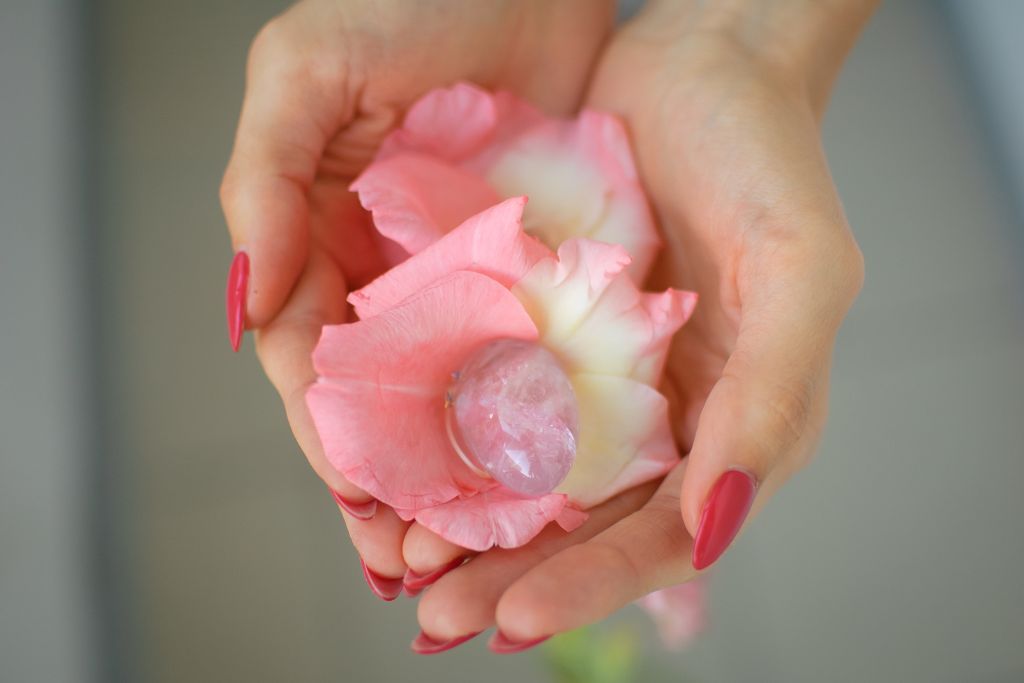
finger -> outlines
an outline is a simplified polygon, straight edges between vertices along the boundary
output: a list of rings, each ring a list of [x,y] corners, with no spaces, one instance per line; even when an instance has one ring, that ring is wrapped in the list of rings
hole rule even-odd
[[[685,466],[681,464],[666,478],[657,491],[643,507],[585,542],[565,548],[531,569],[512,584],[501,597],[496,609],[497,626],[505,639],[514,643],[524,643],[601,620],[625,605],[659,588],[684,582],[696,576],[689,559],[692,542],[679,513],[679,492]]]
[[[278,316],[256,333],[256,350],[266,374],[281,396],[289,423],[297,442],[310,464],[321,479],[348,502],[356,504],[368,502],[372,498],[344,478],[327,460],[305,401],[305,393],[317,376],[312,364],[312,353],[319,339],[322,325],[341,322],[345,319],[345,281],[336,264],[322,252],[314,251],[311,256],[293,294]]]
[[[682,487],[682,514],[694,540],[693,563],[700,570],[719,558],[739,531],[756,498],[765,498],[809,458],[824,424],[831,353],[837,329],[860,286],[855,256],[821,247],[830,240],[817,240],[815,252],[783,246],[766,255],[757,255],[739,272],[742,318],[735,348],[701,412]],[[835,245],[850,244],[838,230]]]
[[[359,519],[345,512],[342,513],[350,538],[363,563],[365,576],[372,591],[384,600],[394,599],[400,592],[407,568],[402,555],[402,540],[410,523],[401,520],[391,508],[381,505],[371,519],[365,520]]]
[[[333,491],[352,540],[364,564],[364,575],[373,592],[386,601],[398,596],[407,567],[402,556],[402,542],[409,524],[400,519],[389,507],[375,503],[374,499],[346,479],[327,461],[305,401],[306,390],[317,379],[311,358],[323,325],[341,322],[345,319],[345,281],[336,263],[323,252],[314,251],[289,301],[274,320],[256,333],[257,352],[267,375],[282,397],[288,418],[297,442],[315,471]],[[351,512],[365,512],[371,506],[373,513],[356,515]]]
[[[422,575],[430,574],[458,558],[467,556],[471,553],[464,548],[445,540],[434,532],[417,523],[413,523],[406,534],[403,543],[402,553],[407,566],[416,573]]]
[[[511,550],[495,549],[485,552],[441,578],[424,596],[419,604],[418,617],[423,632],[436,640],[450,640],[486,629],[495,623],[495,610],[505,589],[531,568],[564,548],[591,538],[624,516],[638,509],[649,497],[654,489],[653,485],[644,485],[633,489],[590,511],[588,520],[578,529],[568,534],[555,526],[550,526],[535,539],[525,546]]]
[[[345,123],[348,112],[342,68],[327,68],[323,55],[314,55],[301,38],[303,24],[307,22],[300,5],[269,23],[255,39],[249,55],[246,90],[234,147],[221,187],[221,199],[235,251],[244,250],[249,257],[249,275],[243,300],[249,326],[260,327],[272,319],[286,300],[303,268],[309,246],[309,214],[307,196],[327,141]]]

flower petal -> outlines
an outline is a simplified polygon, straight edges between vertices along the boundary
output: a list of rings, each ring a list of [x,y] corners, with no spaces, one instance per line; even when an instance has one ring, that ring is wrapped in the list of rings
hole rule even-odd
[[[567,494],[572,502],[585,509],[596,505],[629,488],[664,475],[679,462],[679,457],[669,425],[667,400],[654,387],[628,378],[576,373],[571,379],[579,405],[580,416],[579,443],[575,462],[567,477],[555,491]]]
[[[688,644],[707,627],[707,613],[704,582],[695,580],[656,591],[636,601],[650,616],[656,625],[663,643],[669,650],[680,650]]]
[[[632,258],[629,271],[637,282],[642,282],[649,270],[661,241],[634,166],[625,129],[617,118],[604,113],[584,111],[577,120],[548,120],[517,137],[486,151],[473,165],[479,168],[502,196],[524,194],[531,200],[524,219],[525,229],[553,248],[572,237],[584,237],[623,245]]]
[[[468,218],[500,201],[500,197],[492,187],[480,176],[437,158],[420,154],[400,154],[372,163],[349,188],[358,193],[363,207],[372,213],[374,224],[382,236],[398,244],[410,255],[421,251]]]
[[[461,167],[487,181],[501,197],[528,195],[531,201],[524,220],[525,230],[554,248],[571,237],[585,237],[623,245],[633,259],[628,270],[638,283],[645,278],[661,241],[635,167],[626,130],[617,116],[586,110],[575,119],[550,118],[526,102],[506,92],[492,94],[464,82],[449,88],[430,91],[409,109],[401,127],[386,138],[371,169],[384,160],[411,154],[427,155]]]
[[[488,491],[418,511],[415,516],[416,521],[450,542],[473,551],[484,551],[494,546],[509,548],[519,547],[529,542],[551,521],[557,521],[568,531],[580,525],[586,518],[586,514],[567,506],[566,495],[550,494],[538,497],[523,497],[503,487],[498,487]]]
[[[536,339],[536,327],[506,287],[484,275],[464,271],[453,273],[390,310],[355,323],[325,327],[312,359],[320,378],[307,392],[307,401],[328,461],[352,482],[390,506],[412,509],[433,505],[495,485],[473,473],[453,451],[444,428],[444,395],[452,373],[481,345],[498,338]]]
[[[390,155],[414,150],[435,155],[443,159],[453,160],[460,159],[475,153],[488,142],[496,125],[498,113],[493,96],[481,89],[468,83],[459,83],[452,87],[432,90],[419,99],[407,112],[401,127],[389,135],[382,144],[378,158],[384,158]]]
[[[490,146],[515,137],[545,120],[544,115],[530,104],[506,92],[493,94],[471,84],[462,82],[448,88],[436,89],[427,93],[409,109],[400,128],[393,132],[383,141],[378,158],[414,151],[433,155],[449,161],[463,161],[474,157]]]
[[[474,216],[416,256],[396,266],[363,288],[349,295],[349,300],[359,317],[364,319],[392,307],[404,299],[451,272],[462,270],[482,273],[509,288],[519,281],[539,259],[553,255],[541,244],[523,232],[521,222],[525,198],[519,197],[507,200]]]
[[[557,257],[540,260],[513,289],[539,328],[542,342],[565,362],[569,371],[622,376],[653,384],[658,381],[671,337],[684,323],[692,312],[696,300],[694,294],[671,289],[661,294],[642,293],[623,271],[630,258],[622,247],[584,239],[572,239],[559,246]]]

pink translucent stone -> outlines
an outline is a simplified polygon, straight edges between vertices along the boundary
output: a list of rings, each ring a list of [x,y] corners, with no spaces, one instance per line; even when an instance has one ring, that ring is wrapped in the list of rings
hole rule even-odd
[[[476,466],[510,489],[526,495],[535,496],[549,493],[565,479],[575,459],[579,424],[578,407],[571,383],[552,353],[538,344],[520,340],[504,339],[490,343],[477,352],[455,376],[455,381],[448,395],[450,418],[454,416],[453,442],[455,446],[472,466]]]

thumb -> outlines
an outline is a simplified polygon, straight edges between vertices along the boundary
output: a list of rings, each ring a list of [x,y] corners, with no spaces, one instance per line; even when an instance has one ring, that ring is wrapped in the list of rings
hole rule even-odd
[[[832,347],[840,323],[859,288],[858,259],[847,273],[833,262],[828,267],[798,268],[761,265],[763,271],[773,273],[771,278],[758,277],[759,285],[744,298],[737,342],[719,380],[710,393],[700,416],[681,491],[683,520],[694,539],[693,566],[700,570],[715,562],[735,538],[756,501],[759,506],[810,457],[825,422]]]
[[[233,347],[237,350],[245,327],[261,327],[274,318],[289,295],[305,265],[309,243],[309,209],[307,197],[329,137],[344,125],[347,107],[344,84],[326,81],[339,79],[343,70],[315,69],[308,46],[301,43],[303,17],[296,15],[296,8],[267,24],[253,42],[248,61],[246,91],[232,155],[221,185],[221,201],[236,254],[230,271],[227,295],[228,327]]]

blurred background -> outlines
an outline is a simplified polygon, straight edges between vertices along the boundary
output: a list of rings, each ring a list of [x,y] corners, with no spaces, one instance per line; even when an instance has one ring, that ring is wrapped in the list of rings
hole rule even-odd
[[[282,1],[0,0],[0,681],[493,681],[550,681],[543,651],[497,659],[477,640],[441,657],[417,658],[406,647],[417,631],[412,600],[381,604],[366,588],[335,506],[294,445],[276,395],[259,370],[249,340],[240,355],[230,353],[224,327],[223,285],[231,254],[216,195],[241,101],[246,46],[259,27],[286,5]],[[867,260],[867,284],[842,333],[836,357],[831,420],[818,460],[790,484],[724,558],[711,580],[709,631],[682,654],[661,652],[649,627],[636,625],[645,681],[1024,681],[1024,125],[1024,2],[1012,0],[891,1],[874,17],[840,79],[824,129],[835,177]],[[607,628],[642,623],[630,607]]]

